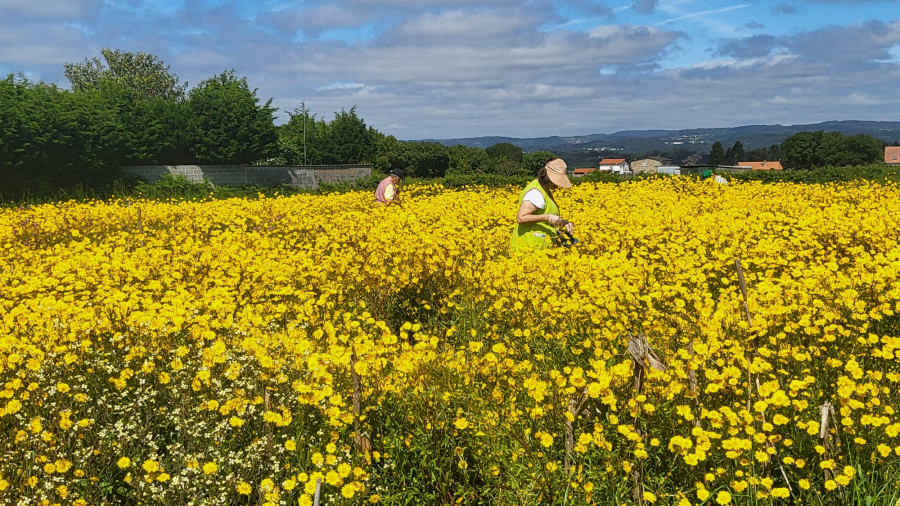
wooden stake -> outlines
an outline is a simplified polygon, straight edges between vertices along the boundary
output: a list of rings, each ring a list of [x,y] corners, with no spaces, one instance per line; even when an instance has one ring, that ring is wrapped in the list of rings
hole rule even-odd
[[[314,496],[314,506],[319,506],[320,503],[321,485],[322,482],[321,477],[317,477],[316,480],[316,486]]]
[[[633,360],[633,384],[635,403],[636,403],[633,423],[635,430],[642,439],[645,437],[636,426],[641,413],[641,409],[636,398],[641,394],[646,373],[645,368],[651,368],[661,371],[669,369],[651,349],[646,337],[643,333],[629,334],[628,350]],[[642,470],[635,457],[631,473],[633,483],[632,500],[638,504],[643,504]]]
[[[271,464],[273,457],[273,440],[272,427],[270,422],[266,422],[266,443],[267,461],[267,465]],[[267,388],[265,392],[264,403],[264,407],[266,412],[270,411],[270,393]]]
[[[697,413],[700,413],[699,404],[699,397],[697,376],[696,371],[693,367],[689,367],[688,371],[689,387],[693,401],[692,403]],[[696,355],[692,343],[689,343],[687,350],[691,359],[693,359]],[[694,427],[700,427],[700,417],[695,415],[693,423]]]

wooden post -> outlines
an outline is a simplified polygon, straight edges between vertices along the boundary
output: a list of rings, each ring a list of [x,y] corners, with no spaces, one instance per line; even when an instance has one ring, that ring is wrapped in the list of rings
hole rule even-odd
[[[661,371],[666,371],[667,367],[652,350],[644,333],[629,334],[628,350],[633,360],[633,380],[634,396],[636,404],[633,423],[635,430],[642,439],[645,437],[636,426],[641,413],[641,409],[636,398],[641,394],[646,374],[645,368],[652,368]],[[635,463],[632,467],[631,476],[633,483],[632,499],[637,504],[643,504],[642,471],[635,458]]]
[[[319,506],[320,504],[321,484],[322,482],[321,477],[317,477],[316,480],[316,484],[314,496],[314,506]]]
[[[699,397],[697,376],[696,371],[693,367],[689,367],[688,370],[689,390],[693,399],[693,403],[696,413],[700,413],[699,404]],[[696,353],[693,347],[693,343],[689,343],[687,350],[691,359],[695,357]],[[694,416],[693,423],[694,427],[700,427],[700,416]]]
[[[272,427],[270,422],[266,422],[266,444],[267,466],[271,465],[273,458],[273,438]],[[266,412],[270,411],[270,393],[268,389],[266,389],[264,399],[264,407]]]

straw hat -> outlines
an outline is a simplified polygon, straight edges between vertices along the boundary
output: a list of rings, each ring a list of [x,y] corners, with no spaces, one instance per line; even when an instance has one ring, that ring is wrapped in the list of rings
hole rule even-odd
[[[548,162],[544,167],[548,177],[551,181],[559,187],[566,188],[573,187],[567,176],[567,165],[562,159],[557,158]]]

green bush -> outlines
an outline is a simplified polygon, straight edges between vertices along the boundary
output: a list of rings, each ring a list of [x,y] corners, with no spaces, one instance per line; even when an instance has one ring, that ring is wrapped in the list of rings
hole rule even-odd
[[[887,166],[879,163],[859,166],[841,167],[830,166],[809,170],[759,171],[737,173],[729,175],[729,179],[740,181],[761,181],[765,183],[776,183],[783,182],[809,184],[816,184],[862,180],[878,182],[900,182],[900,168]]]

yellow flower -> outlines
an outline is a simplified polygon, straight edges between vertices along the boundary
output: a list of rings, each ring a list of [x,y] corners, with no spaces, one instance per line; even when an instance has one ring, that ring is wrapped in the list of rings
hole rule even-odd
[[[151,473],[159,471],[159,464],[154,460],[150,459],[146,459],[142,464],[142,468],[146,473]]]
[[[205,475],[209,475],[217,473],[218,469],[218,465],[216,463],[212,462],[208,462],[203,464],[202,469]]]
[[[242,495],[249,495],[252,491],[252,486],[246,482],[242,481],[237,484],[236,489],[237,492]]]
[[[717,494],[715,499],[716,503],[721,505],[730,504],[732,500],[731,494],[726,491],[721,491],[717,493]]]

